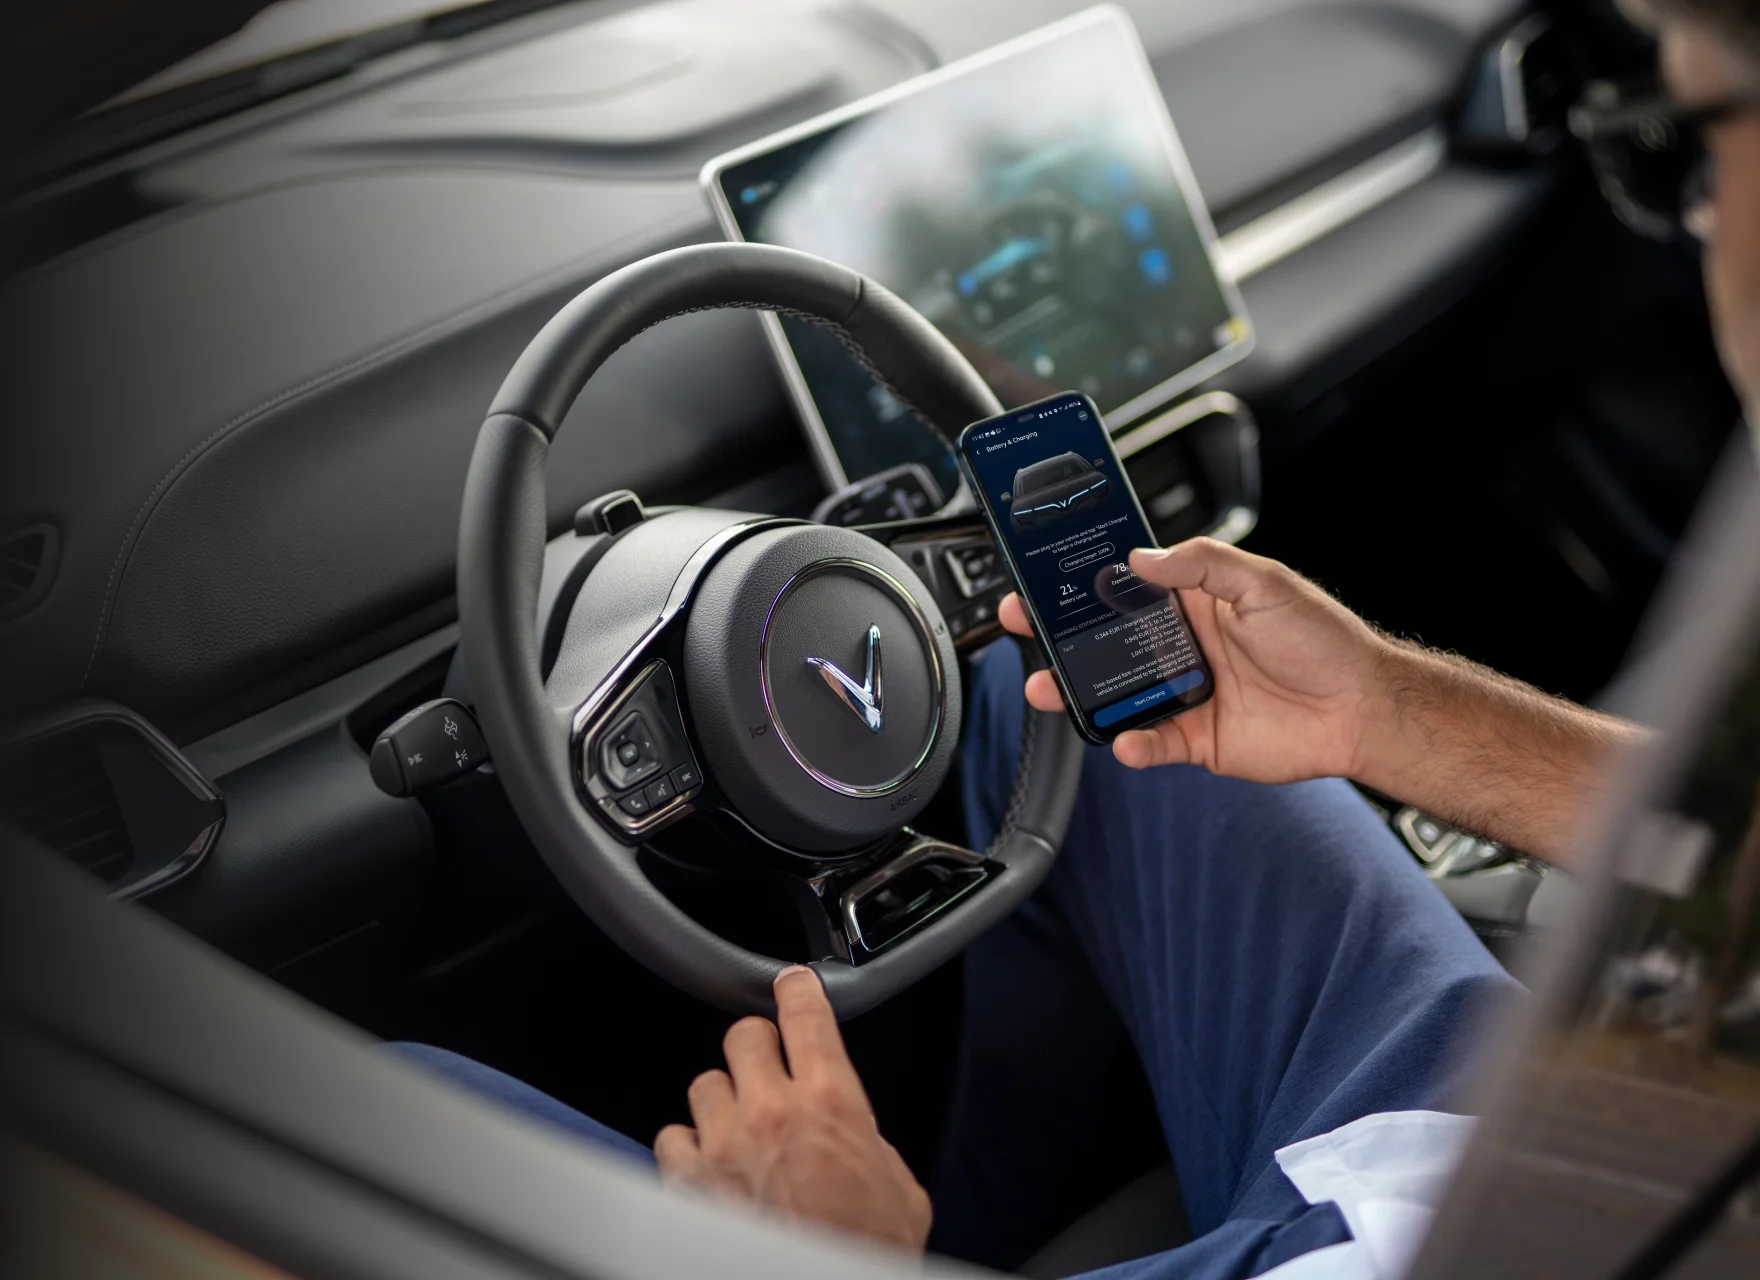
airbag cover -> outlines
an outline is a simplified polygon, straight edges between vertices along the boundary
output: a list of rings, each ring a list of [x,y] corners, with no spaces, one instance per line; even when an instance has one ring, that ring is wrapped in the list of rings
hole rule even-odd
[[[685,673],[690,710],[712,775],[737,811],[769,838],[795,849],[820,854],[852,851],[895,831],[922,810],[946,777],[959,736],[960,688],[952,644],[933,596],[902,560],[876,542],[852,531],[820,527],[770,530],[742,542],[713,567],[698,596],[686,634]],[[870,629],[879,631],[874,680],[869,680]],[[842,694],[836,676],[810,658],[833,664],[850,682]],[[864,716],[864,694],[878,715]]]

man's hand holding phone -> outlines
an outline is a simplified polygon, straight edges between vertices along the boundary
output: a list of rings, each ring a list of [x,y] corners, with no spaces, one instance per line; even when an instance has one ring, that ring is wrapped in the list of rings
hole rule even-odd
[[[1278,563],[1202,537],[1168,550],[1139,549],[1130,553],[1130,567],[1145,580],[1178,590],[1195,638],[1211,666],[1216,691],[1208,702],[1157,724],[1120,734],[1112,746],[1119,761],[1135,769],[1184,762],[1251,781],[1284,782],[1323,776],[1354,776],[1362,726],[1373,714],[1373,689],[1386,641],[1318,587]],[[1049,672],[1037,672],[1026,682],[1027,701],[1040,710],[1062,710],[1063,700]],[[1032,633],[1017,595],[1004,599],[999,612],[1003,626],[1019,635]]]
[[[1643,729],[1553,697],[1465,660],[1393,639],[1376,631],[1317,586],[1281,564],[1204,537],[1166,550],[1137,549],[1129,564],[1142,578],[1177,590],[1195,637],[1209,661],[1215,685],[1211,700],[1179,715],[1120,735],[1112,746],[1119,761],[1132,768],[1185,763],[1253,782],[1280,783],[1323,777],[1346,777],[1536,856],[1569,859],[1577,820],[1608,782],[1607,756],[1642,739]],[[1040,710],[1060,710],[1064,703],[1049,672],[1037,672],[1026,681],[1026,700]],[[1005,628],[1030,635],[1026,613],[1012,594],[998,611]]]

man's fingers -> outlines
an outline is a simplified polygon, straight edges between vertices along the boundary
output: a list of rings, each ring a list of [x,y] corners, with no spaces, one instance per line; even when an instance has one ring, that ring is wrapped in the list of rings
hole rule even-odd
[[[1031,634],[1031,627],[1023,606],[1017,593],[1009,592],[999,603],[997,613],[998,620],[1007,631],[1018,635],[1027,636]]]
[[[1119,734],[1113,743],[1114,756],[1123,764],[1132,769],[1142,769],[1154,766],[1157,747],[1153,734],[1145,730],[1132,730]]]
[[[787,1052],[789,1072],[797,1082],[852,1088],[865,1098],[838,1028],[835,1015],[817,974],[802,965],[781,972],[774,985],[780,1035]]]
[[[1063,710],[1064,702],[1053,677],[1047,672],[1041,671],[1030,674],[1025,684],[1027,701],[1036,709],[1044,711]],[[998,619],[1007,631],[1024,636],[1031,635],[1031,628],[1017,592],[1009,592],[998,605]]]
[[[671,1180],[694,1181],[700,1177],[701,1152],[697,1132],[694,1128],[681,1124],[671,1124],[662,1129],[656,1137],[653,1148],[657,1163],[663,1176]]]
[[[733,1082],[726,1071],[712,1070],[699,1075],[688,1088],[687,1096],[692,1116],[698,1130],[709,1130],[721,1127],[731,1119],[735,1104]]]
[[[1120,734],[1113,742],[1114,757],[1129,768],[1142,769],[1163,765],[1190,762],[1190,753],[1183,735],[1171,725],[1163,725],[1154,729],[1132,730]]]
[[[766,1019],[754,1016],[741,1019],[728,1030],[723,1043],[724,1052],[737,1096],[743,1097],[750,1093],[780,1086],[786,1082],[787,1077],[782,1058],[778,1033],[775,1025]]]
[[[1210,538],[1199,537],[1165,550],[1139,548],[1130,552],[1130,563],[1133,570],[1146,580],[1175,589],[1198,589],[1225,601],[1237,604],[1251,592],[1268,584],[1282,567],[1278,563]]]
[[[1054,678],[1049,671],[1036,671],[1028,676],[1025,686],[1026,698],[1030,705],[1040,711],[1060,711],[1064,709],[1064,701]]]

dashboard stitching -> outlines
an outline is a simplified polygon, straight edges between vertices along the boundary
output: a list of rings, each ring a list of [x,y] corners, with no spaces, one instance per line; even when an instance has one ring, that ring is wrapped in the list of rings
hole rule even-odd
[[[625,242],[652,234],[650,228],[604,248],[585,259],[578,259],[527,279],[342,364],[333,366],[281,391],[232,418],[189,449],[149,492],[124,534],[106,584],[91,652],[78,687],[84,690],[96,668],[114,608],[119,583],[138,536],[161,497],[201,454],[241,427],[318,388],[397,358],[424,342],[441,337],[467,323],[540,297],[558,284],[616,256],[617,249]],[[677,226],[664,229],[683,231],[700,220],[676,218]]]
[[[192,447],[171,467],[148,494],[125,533],[106,585],[99,621],[87,667],[81,677],[80,688],[84,688],[90,679],[101,651],[114,601],[116,587],[140,528],[162,494],[196,457],[237,428],[321,384],[367,363],[385,353],[375,352],[346,365],[326,371],[281,392],[230,420]]]

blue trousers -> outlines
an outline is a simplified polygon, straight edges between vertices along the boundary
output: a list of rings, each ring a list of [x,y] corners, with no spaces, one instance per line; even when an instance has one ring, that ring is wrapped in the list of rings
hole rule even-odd
[[[1272,1159],[1275,1149],[1381,1111],[1449,1108],[1484,1017],[1520,991],[1422,874],[1394,836],[1346,783],[1328,780],[1274,788],[1228,780],[1188,766],[1136,773],[1092,749],[1063,851],[1043,888],[1023,910],[969,949],[959,1077],[943,1158],[932,1187],[937,1223],[931,1247],[992,1266],[1012,1267],[1085,1206],[1072,1200],[1088,1182],[1118,1053],[1135,1051],[1149,1082],[1195,1238],[1191,1244],[1105,1272],[1120,1277],[1246,1277],[1350,1235],[1335,1206],[1306,1204]],[[1011,788],[1023,714],[1020,653],[1006,641],[987,649],[976,665],[965,755],[965,811],[974,845],[987,844]],[[426,1046],[394,1046],[446,1075],[588,1139],[651,1162],[648,1148],[487,1067]]]

